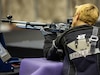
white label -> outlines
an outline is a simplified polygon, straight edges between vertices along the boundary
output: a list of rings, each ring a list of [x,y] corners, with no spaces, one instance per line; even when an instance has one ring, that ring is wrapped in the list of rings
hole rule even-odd
[[[90,51],[91,50],[82,50],[84,51],[80,51],[74,52],[70,54],[70,58],[71,60],[76,58],[85,57],[89,55],[93,55],[92,54]],[[96,48],[94,53],[93,54],[95,54],[100,53],[100,52],[99,48]]]
[[[82,35],[78,35],[77,39],[85,39],[86,34],[80,34]]]
[[[2,45],[0,42],[0,57],[5,57],[3,56],[7,55],[7,51],[6,50]]]

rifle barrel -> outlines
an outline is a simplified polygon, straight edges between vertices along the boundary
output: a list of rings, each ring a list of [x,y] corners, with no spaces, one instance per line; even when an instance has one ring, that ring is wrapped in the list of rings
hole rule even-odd
[[[38,22],[31,22],[23,21],[13,20],[5,19],[1,19],[2,22],[13,23],[17,23],[29,25],[34,26],[46,26],[51,24],[42,23]]]

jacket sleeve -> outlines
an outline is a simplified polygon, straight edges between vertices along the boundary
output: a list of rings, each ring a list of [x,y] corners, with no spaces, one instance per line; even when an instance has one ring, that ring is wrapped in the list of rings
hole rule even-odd
[[[58,39],[59,37],[57,37],[57,39],[51,41],[53,41],[50,48],[48,49],[48,52],[47,52],[47,57],[46,57],[48,60],[60,61],[63,60],[63,57],[64,57],[63,51],[62,48],[60,48],[61,46],[60,46],[60,43],[58,43],[60,47],[57,47],[58,46],[57,44],[56,41],[59,41],[59,39]],[[56,45],[57,45],[57,46]]]
[[[44,57],[48,58],[47,57],[48,52],[52,46],[52,41],[56,39],[57,35],[56,33],[52,33],[54,34],[49,34],[44,36],[45,40],[44,41],[44,45],[43,49]]]

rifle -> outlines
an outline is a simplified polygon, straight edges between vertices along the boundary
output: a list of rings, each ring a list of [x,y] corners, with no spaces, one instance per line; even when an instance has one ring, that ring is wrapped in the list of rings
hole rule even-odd
[[[49,23],[51,24],[46,23],[34,22],[21,21],[15,20],[12,19],[12,16],[8,15],[6,18],[2,19],[1,18],[1,22],[11,23],[15,23],[17,27],[22,28],[36,30],[40,30],[42,26],[45,30],[52,32],[62,32],[66,29],[69,29],[72,22],[72,19],[68,19],[67,22],[69,23]]]

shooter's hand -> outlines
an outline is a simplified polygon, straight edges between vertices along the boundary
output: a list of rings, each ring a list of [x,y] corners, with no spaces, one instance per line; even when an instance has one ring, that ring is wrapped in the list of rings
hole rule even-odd
[[[45,30],[42,26],[40,30],[41,32],[44,36],[50,34],[52,34],[52,32],[45,31]]]

